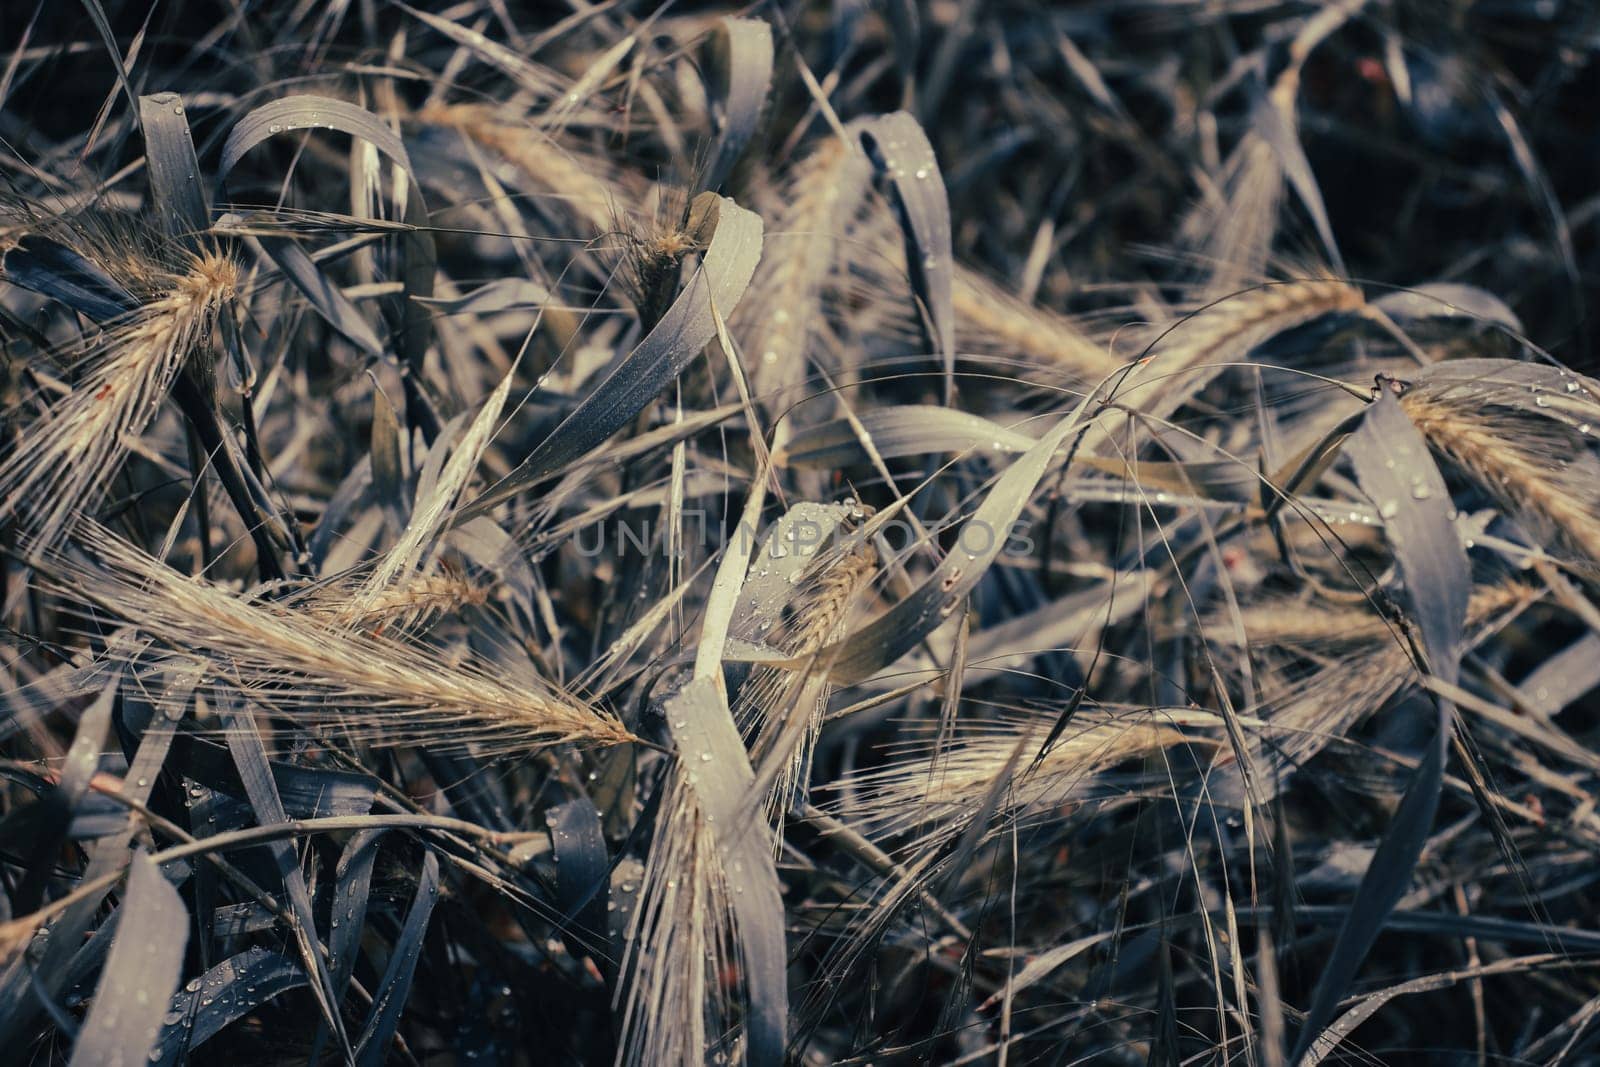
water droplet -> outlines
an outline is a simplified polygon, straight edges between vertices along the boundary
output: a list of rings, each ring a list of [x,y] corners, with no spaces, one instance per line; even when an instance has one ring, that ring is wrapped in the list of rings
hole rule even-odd
[[[172,110],[174,115],[182,115],[186,112],[182,104],[175,104]]]
[[[919,180],[926,180],[929,176],[930,172],[928,167],[920,167],[915,172],[915,178]]]
[[[1385,519],[1395,518],[1399,511],[1399,507],[1396,501],[1390,500],[1384,502],[1380,505],[1379,512],[1380,516]]]
[[[269,127],[269,134],[276,134],[282,132],[283,126],[276,124],[274,124]]]
[[[1432,495],[1430,487],[1424,482],[1418,481],[1412,485],[1411,491],[1411,495],[1413,499],[1420,501],[1429,499]]]
[[[713,759],[713,754],[708,751],[701,753],[699,759],[704,763],[710,763]]]

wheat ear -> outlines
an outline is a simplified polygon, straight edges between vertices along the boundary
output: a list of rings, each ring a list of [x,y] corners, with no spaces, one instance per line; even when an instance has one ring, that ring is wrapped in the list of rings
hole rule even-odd
[[[772,252],[763,256],[751,298],[742,302],[737,324],[744,327],[748,351],[755,355],[750,370],[758,390],[775,406],[784,406],[789,390],[804,380],[812,342],[820,330],[824,314],[823,299],[835,279],[847,266],[845,237],[861,208],[871,171],[866,157],[858,147],[831,136],[795,165],[766,199]]]
[[[238,266],[226,256],[210,253],[192,258],[187,272],[170,277],[165,289],[114,324],[76,360],[81,369],[75,384],[22,431],[20,442],[0,466],[0,520],[21,515],[40,543],[55,543],[76,516],[94,507],[120,463],[130,441],[152,421],[178,373],[189,360],[203,358],[217,313],[238,293]]]
[[[1400,400],[1406,413],[1431,446],[1514,512],[1559,532],[1562,538],[1593,560],[1600,561],[1600,486],[1587,432],[1551,419],[1528,415],[1511,408],[1420,384],[1407,391]]]
[[[601,160],[587,157],[581,162],[530,123],[507,119],[491,107],[473,104],[429,105],[416,112],[416,120],[427,124],[452,128],[520,170],[533,184],[560,198],[590,237],[612,229],[616,198],[607,165]]]
[[[253,703],[268,707],[309,726],[335,728],[363,743],[379,746],[472,748],[498,755],[523,755],[550,745],[568,742],[607,745],[632,740],[619,721],[546,683],[509,684],[483,663],[445,661],[426,647],[351,628],[290,607],[245,599],[211,583],[182,575],[101,527],[86,522],[77,533],[95,560],[54,551],[39,560],[43,569],[74,594],[121,618],[175,653],[206,658],[211,684],[233,688]]]

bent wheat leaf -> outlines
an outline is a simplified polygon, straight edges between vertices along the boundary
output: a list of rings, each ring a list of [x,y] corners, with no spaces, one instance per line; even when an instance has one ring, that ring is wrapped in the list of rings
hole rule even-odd
[[[836,646],[817,654],[818,661],[827,662],[833,653],[831,674],[839,684],[858,682],[900,658],[946,620],[987,571],[1007,541],[1008,534],[1055,455],[1072,433],[1084,427],[1087,398],[1006,469],[986,495],[983,502],[957,534],[955,549],[925,581],[893,607]]]
[[[124,286],[87,258],[64,244],[41,235],[28,235],[6,251],[0,261],[0,271],[7,281],[56,301],[96,322],[107,322],[137,307],[139,301]]]
[[[164,229],[194,251],[199,252],[198,236],[209,228],[209,212],[201,186],[199,169],[192,138],[181,97],[172,91],[139,97],[139,103],[145,140],[146,161],[152,206]]]
[[[952,242],[949,201],[941,171],[925,132],[913,116],[903,111],[853,123],[853,128],[881,176],[888,180],[904,237],[906,258],[913,289],[925,307],[932,324],[930,339],[942,361],[945,377],[945,403],[951,404],[954,389],[955,331]]]
[[[312,95],[295,95],[264,104],[247,113],[234,126],[223,146],[218,177],[219,187],[225,190],[227,179],[246,153],[271,137],[314,129],[335,130],[366,141],[404,170],[408,183],[404,194],[395,193],[408,228],[400,238],[404,254],[402,303],[398,314],[401,324],[401,354],[414,373],[418,371],[432,335],[431,314],[416,298],[432,297],[437,259],[425,201],[403,142],[377,115],[347,101]],[[383,348],[352,304],[293,241],[283,238],[261,237],[261,243],[281,269],[327,321],[370,355],[380,355]]]
[[[116,933],[91,1008],[74,1047],[70,1063],[76,1067],[131,1067],[160,1057],[160,1050],[153,1048],[173,992],[178,984],[188,932],[188,914],[183,902],[157,866],[146,854],[134,857]]]
[[[415,973],[429,919],[439,896],[439,865],[437,856],[431,850],[425,855],[415,895],[399,937],[395,941],[383,979],[374,994],[373,1003],[356,1051],[357,1067],[382,1067]]]
[[[714,193],[700,194],[691,216],[703,214],[712,236],[699,268],[655,327],[515,470],[457,513],[455,523],[465,523],[586,454],[632,420],[716,335],[715,313],[727,317],[745,293],[761,254],[763,225],[759,216]]]
[[[881,459],[938,452],[967,452],[1021,453],[1038,443],[1036,439],[974,414],[948,408],[913,405],[869,409],[857,415],[855,420],[868,435]],[[774,454],[774,464],[831,469],[868,459],[854,426],[850,419],[841,419],[798,430]]]
[[[709,103],[717,137],[705,178],[705,188],[712,190],[720,188],[754,136],[761,118],[773,74],[774,48],[771,27],[761,19],[728,17],[721,20],[707,45],[707,75]]]
[[[1477,286],[1450,282],[1433,282],[1405,288],[1384,295],[1372,301],[1373,306],[1400,322],[1434,318],[1464,318],[1476,320],[1486,325],[1500,326],[1515,334],[1523,333],[1522,321],[1501,298]]]
[[[188,1054],[238,1020],[279,995],[307,984],[305,973],[287,956],[254,946],[213,966],[203,975],[173,995],[157,1045],[149,1061],[159,1067],[194,1061]]]
[[[602,957],[607,943],[610,867],[600,811],[588,796],[580,794],[573,799],[551,807],[545,813],[553,854],[557,863],[555,896],[568,925],[564,931],[568,945],[580,952]]]
[[[619,1063],[702,1063],[740,1049],[749,1064],[778,1065],[784,1060],[788,1007],[785,917],[769,830],[753,800],[754,774],[718,680],[699,676],[661,705],[678,754],[669,771],[633,921],[627,932],[623,966],[625,978],[617,996],[623,1015]]]
[[[1422,436],[1411,423],[1387,382],[1344,447],[1355,469],[1357,483],[1376,505],[1405,586],[1405,602],[1430,673],[1451,684],[1457,682],[1471,581],[1470,564],[1453,525],[1449,492]],[[1436,696],[1438,714],[1434,734],[1387,831],[1374,854],[1342,924],[1315,991],[1290,1062],[1299,1064],[1316,1046],[1387,919],[1407,889],[1436,814],[1454,716],[1453,704]]]
[[[316,981],[312,989],[324,1018],[343,1047],[348,1047],[330,975],[326,968],[322,946],[317,937],[310,894],[293,845],[279,840],[266,845],[277,866],[290,906],[292,934],[301,955],[302,966]],[[263,826],[289,821],[253,718],[229,703],[223,710],[227,741],[256,820]]]
[[[684,771],[718,847],[722,878],[728,888],[744,983],[749,1063],[778,1065],[783,1062],[788,1001],[786,972],[785,915],[768,827],[753,803],[754,774],[721,690],[707,679],[694,680],[664,707]]]

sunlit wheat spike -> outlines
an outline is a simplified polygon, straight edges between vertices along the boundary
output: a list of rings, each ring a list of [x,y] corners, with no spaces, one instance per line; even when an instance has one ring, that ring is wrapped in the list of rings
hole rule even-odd
[[[548,191],[559,203],[553,210],[555,217],[568,217],[578,224],[575,233],[591,237],[611,230],[617,202],[628,199],[616,195],[615,183],[618,179],[605,159],[596,157],[574,158],[570,149],[558,144],[532,123],[508,115],[495,108],[477,104],[431,105],[416,112],[417,121],[455,130],[517,168],[536,187]]]
[[[986,352],[1065,372],[1078,379],[1097,379],[1115,370],[1121,362],[1074,323],[1070,318],[1026,302],[973,271],[962,269],[955,273],[953,299],[958,321],[958,342],[962,351]]]
[[[1366,304],[1360,287],[1333,277],[1310,277],[1282,282],[1273,282],[1245,289],[1200,306],[1184,316],[1153,325],[1146,331],[1147,347],[1144,364],[1151,373],[1132,376],[1122,390],[1125,394],[1139,380],[1227,360],[1242,359],[1251,349],[1278,334],[1329,313],[1357,311]],[[1128,403],[1140,403],[1136,397],[1129,396]]]
[[[240,274],[235,262],[223,254],[209,253],[190,259],[186,272],[168,276],[149,298],[69,357],[76,370],[75,381],[66,395],[44,402],[44,410],[23,428],[19,442],[0,466],[0,521],[14,516],[23,519],[42,543],[55,543],[75,518],[92,510],[118,469],[130,441],[151,422],[178,374],[190,360],[207,360],[213,324],[219,312],[237,295]]]
[[[629,931],[621,970],[629,976],[620,998],[622,1031],[616,1063],[633,1065],[708,1063],[712,1047],[723,1044],[734,1012],[721,979],[735,954],[731,931],[733,920],[715,838],[682,768],[675,764],[642,880],[643,890]]]
[[[759,779],[772,782],[767,798],[767,812],[777,826],[790,804],[804,798],[813,750],[819,737],[829,694],[828,665],[813,655],[845,638],[851,615],[880,573],[877,551],[870,542],[863,541],[823,555],[804,577],[801,590],[789,605],[779,625],[766,636],[766,644],[793,657],[812,657],[805,666],[794,669],[757,667],[740,689],[735,714],[751,737],[750,748]]]
[[[360,589],[337,583],[320,586],[298,602],[306,613],[334,625],[364,627],[368,629],[406,631],[422,628],[436,618],[486,603],[490,594],[489,586],[476,583],[459,573],[448,572],[415,576],[401,584],[390,586],[368,601],[360,601]]]
[[[1048,734],[1050,718],[984,724],[981,733],[924,756],[848,776],[847,800],[838,805],[841,815],[870,825],[878,835],[892,836],[925,830],[924,843],[961,834],[999,787],[1000,811],[1025,814],[1072,799],[1100,773],[1122,762],[1200,738],[1173,727],[1160,709],[1136,709],[1120,716],[1086,715],[1072,722],[1038,762],[1034,761]]]
[[[1147,423],[1171,417],[1230,364],[1246,359],[1253,349],[1280,334],[1331,313],[1360,311],[1366,304],[1362,290],[1348,282],[1332,278],[1310,278],[1257,286],[1204,305],[1183,316],[1150,325],[1142,334],[1144,347],[1135,360],[1106,378],[1100,395],[1122,408],[1139,412]],[[1130,419],[1120,409],[1100,418],[1083,446],[1101,450],[1117,444]]]
[[[749,298],[743,301],[734,325],[741,327],[756,389],[776,406],[782,407],[790,389],[805,379],[813,341],[820,334],[827,311],[824,299],[848,268],[850,248],[845,240],[860,210],[872,170],[861,148],[830,136],[794,165],[760,203],[767,219],[772,251],[764,255]]]
[[[1262,752],[1280,767],[1280,779],[1392,700],[1399,691],[1415,679],[1415,669],[1402,638],[1393,625],[1372,611],[1352,607],[1268,602],[1243,609],[1239,618],[1259,653],[1267,652],[1269,665],[1277,665],[1262,690],[1260,706],[1248,710],[1268,724]],[[1477,588],[1468,602],[1467,636],[1475,643],[1489,636],[1513,614],[1537,598],[1537,591],[1519,583],[1507,582]],[[1291,673],[1290,658],[1309,654],[1327,665]],[[1214,633],[1227,633],[1230,625],[1220,617],[1207,627]]]
[[[1590,430],[1530,413],[1511,403],[1497,403],[1494,394],[1457,392],[1449,386],[1423,383],[1408,390],[1400,400],[1405,411],[1431,446],[1516,514],[1530,521],[1536,535],[1551,532],[1593,561],[1600,561],[1600,467],[1591,451]],[[1526,391],[1518,388],[1517,405],[1529,397]],[[1596,407],[1597,422],[1600,426],[1600,406]]]
[[[372,746],[471,748],[496,755],[521,756],[557,743],[618,744],[632,737],[614,718],[549,684],[508,684],[478,660],[446,661],[423,646],[386,639],[370,630],[354,630],[313,613],[243,597],[205,581],[182,575],[101,527],[85,523],[77,534],[94,559],[54,551],[39,562],[67,590],[133,625],[174,652],[207,659],[213,685],[232,687],[258,705],[270,707],[308,726],[325,727]]]

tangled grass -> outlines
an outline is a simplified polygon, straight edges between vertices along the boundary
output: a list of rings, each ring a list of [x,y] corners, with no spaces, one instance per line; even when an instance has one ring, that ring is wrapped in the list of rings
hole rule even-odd
[[[1593,101],[1600,21],[1586,5],[1508,1],[758,4],[168,4],[11,5],[0,24],[0,559],[5,581],[0,702],[0,1045],[10,1063],[1240,1063],[1592,1063],[1600,1053],[1599,814],[1600,395],[1587,310],[1598,296]]]

